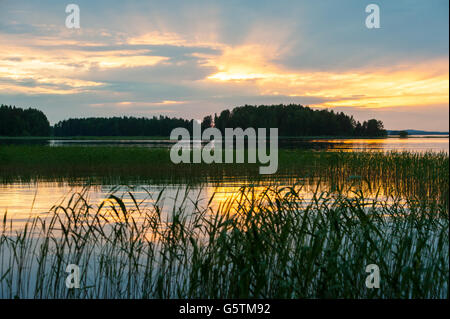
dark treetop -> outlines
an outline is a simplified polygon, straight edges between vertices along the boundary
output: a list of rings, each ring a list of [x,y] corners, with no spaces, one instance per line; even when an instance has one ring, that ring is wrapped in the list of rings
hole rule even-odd
[[[45,115],[42,111],[30,108],[28,109],[23,109],[12,106],[0,105],[0,136],[50,136],[50,124]]]
[[[254,106],[248,105],[237,107],[231,110],[225,110],[218,114],[206,116],[202,122],[202,129],[215,126],[224,134],[225,128],[278,128],[278,136],[368,136],[375,137],[387,135],[382,122],[374,119],[360,123],[344,113],[336,113],[332,110],[316,110],[300,105],[288,105]],[[7,136],[47,136],[51,134],[55,136],[157,136],[168,137],[173,129],[179,127],[187,128],[191,133],[192,129],[192,120],[162,116],[149,118],[124,117],[96,118],[84,118],[63,120],[54,125],[51,132],[47,119],[41,111],[30,109],[25,110],[18,108],[2,105],[0,109],[0,135]]]
[[[370,136],[374,137],[387,135],[382,122],[374,119],[361,123],[354,120],[353,116],[349,116],[342,113],[337,113],[327,110],[314,110],[310,108],[299,105],[290,104],[290,105],[253,106],[249,105],[234,108],[232,111],[226,110],[222,111],[219,115],[215,115],[214,120],[215,126],[224,133],[224,129],[228,127],[240,127],[244,129],[249,127],[258,128],[263,128],[278,127],[278,136]],[[204,120],[209,121],[207,116]]]

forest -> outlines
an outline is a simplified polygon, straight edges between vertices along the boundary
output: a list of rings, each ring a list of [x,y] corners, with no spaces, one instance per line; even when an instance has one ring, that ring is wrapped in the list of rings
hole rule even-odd
[[[51,132],[50,124],[46,116],[42,111],[33,108],[25,109],[19,108],[12,106],[2,105],[0,107],[0,136],[49,136]]]
[[[61,121],[54,125],[52,133],[56,136],[155,136],[168,137],[174,128],[181,127],[189,129],[192,128],[191,120],[187,120],[179,118],[171,118],[163,116],[148,118],[124,117],[98,118],[93,118],[71,119]]]
[[[232,128],[239,127],[244,129],[249,127],[260,128],[278,127],[278,136],[367,136],[376,137],[388,135],[386,130],[385,130],[381,121],[375,119],[371,119],[362,123],[358,122],[351,116],[346,115],[342,112],[338,113],[326,109],[320,110],[316,110],[300,105],[291,104],[289,105],[253,106],[247,105],[234,108],[232,111],[228,110],[222,111],[219,116],[216,113],[213,121],[211,117],[206,117],[202,122],[212,123],[224,133],[224,129],[228,127]]]
[[[225,134],[225,128],[278,128],[278,135],[287,137],[312,136],[331,136],[354,137],[361,136],[380,137],[388,134],[380,120],[372,119],[360,123],[351,116],[325,109],[321,110],[315,110],[306,106],[291,104],[289,105],[264,105],[256,106],[248,105],[236,107],[231,110],[225,110],[218,114],[205,116],[202,121],[202,128],[215,127]],[[10,106],[2,105],[0,109],[0,136],[59,136],[63,137],[72,136],[153,136],[168,137],[174,128],[182,127],[192,131],[192,120],[162,116],[149,118],[139,117],[109,117],[73,118],[61,121],[50,127],[48,120],[43,112],[35,109],[23,109]]]

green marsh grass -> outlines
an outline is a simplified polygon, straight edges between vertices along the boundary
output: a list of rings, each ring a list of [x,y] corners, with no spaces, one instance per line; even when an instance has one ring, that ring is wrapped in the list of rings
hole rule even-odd
[[[351,181],[360,181],[365,184],[368,192],[381,188],[383,192],[434,199],[438,198],[448,203],[449,175],[449,160],[448,153],[376,152],[357,152],[353,153],[293,150],[280,149],[278,170],[276,174],[264,176],[258,174],[259,164],[175,164],[171,163],[168,149],[159,149],[134,147],[60,147],[38,146],[1,146],[0,151],[0,183],[48,181],[58,181],[89,182],[95,184],[112,184],[132,182],[141,182],[175,184],[183,183],[198,184],[214,181],[220,182],[232,179],[256,181],[272,181],[289,178],[291,179],[306,178],[314,181],[318,178],[329,181],[335,188],[340,189]]]
[[[97,205],[89,202],[85,192],[76,193],[62,205],[53,207],[46,216],[30,218],[20,232],[12,232],[13,223],[7,214],[2,217],[0,243],[0,297],[5,298],[448,298],[449,264],[449,219],[447,206],[438,200],[404,199],[396,197],[386,199],[366,197],[361,191],[351,197],[342,193],[316,192],[311,200],[301,197],[301,184],[290,187],[269,186],[259,193],[252,187],[244,187],[217,208],[200,204],[199,198],[190,198],[181,192],[176,195],[181,201],[167,214],[162,213],[164,191],[150,201],[137,201],[131,191],[120,194],[113,192],[102,202]],[[65,269],[68,264],[77,264],[81,270],[81,288],[67,289],[65,283],[67,275]],[[365,267],[369,264],[376,264],[380,267],[381,280],[380,289],[367,289]],[[133,208],[124,204],[124,195],[133,201]]]
[[[258,166],[249,164],[177,165],[170,163],[167,149],[80,147],[7,146],[0,148],[0,176],[3,182],[22,181],[75,181],[120,184],[130,180],[197,185],[209,180],[257,182],[266,188],[246,186],[217,207],[192,197],[180,189],[169,212],[163,208],[165,191],[153,197],[149,191],[147,200],[137,199],[132,190],[119,194],[115,189],[102,203],[91,203],[87,190],[74,194],[63,203],[52,207],[47,214],[35,215],[26,221],[16,220],[5,211],[0,221],[0,298],[19,298],[448,298],[449,276],[449,219],[448,212],[449,162],[447,153],[368,152],[348,153],[280,150],[278,174],[261,178],[257,173]],[[67,264],[78,264],[81,270],[81,289],[66,289]],[[377,264],[380,269],[380,289],[367,289],[365,267],[369,264]],[[312,197],[304,198],[302,188],[316,184]],[[292,180],[291,187],[274,185],[286,176]],[[326,183],[328,190],[320,188]]]

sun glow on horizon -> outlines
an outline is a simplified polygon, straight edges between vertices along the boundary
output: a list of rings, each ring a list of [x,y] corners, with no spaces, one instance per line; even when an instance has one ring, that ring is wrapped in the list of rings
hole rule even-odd
[[[322,98],[330,102],[314,104],[311,106],[326,107],[361,107],[378,108],[398,106],[408,106],[438,104],[449,103],[449,83],[448,60],[438,59],[419,63],[410,62],[397,68],[393,67],[377,68],[368,67],[357,70],[353,70],[338,72],[329,72],[304,70],[287,70],[280,67],[268,60],[258,51],[256,46],[252,46],[253,50],[247,50],[238,49],[235,54],[224,53],[222,57],[216,58],[212,57],[208,63],[217,67],[218,72],[211,75],[206,79],[219,83],[231,83],[247,85],[253,84],[259,91],[261,95],[284,95],[293,97],[304,96]]]
[[[341,57],[329,69],[318,63],[329,56],[332,62],[336,52],[342,55],[340,42],[324,44],[323,39],[329,37],[330,30],[320,34],[309,34],[303,25],[274,16],[263,20],[255,17],[236,32],[229,32],[233,27],[229,20],[222,20],[220,8],[211,8],[207,15],[195,21],[181,17],[154,21],[138,12],[119,20],[116,27],[110,29],[106,23],[97,24],[100,28],[85,23],[80,30],[70,30],[56,23],[13,23],[11,32],[0,30],[0,93],[8,103],[18,96],[24,101],[37,101],[38,107],[46,106],[59,98],[67,97],[74,108],[80,106],[85,111],[100,114],[105,110],[135,112],[162,112],[197,118],[245,103],[270,104],[293,103],[319,108],[348,108],[368,114],[372,110],[383,110],[386,114],[397,107],[404,112],[409,108],[418,114],[433,110],[433,116],[444,113],[449,103],[449,70],[448,53],[413,55],[393,53],[386,49],[375,57],[368,51],[350,53],[365,62],[354,66]],[[356,44],[353,48],[368,45],[355,38]]]

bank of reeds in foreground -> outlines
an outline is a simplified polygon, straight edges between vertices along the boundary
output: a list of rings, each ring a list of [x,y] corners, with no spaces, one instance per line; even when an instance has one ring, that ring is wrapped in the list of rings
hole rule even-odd
[[[161,205],[163,193],[148,204],[135,202],[131,192],[127,196],[135,203],[133,207],[126,206],[123,200],[113,194],[97,207],[89,203],[83,194],[74,194],[65,206],[54,207],[47,217],[30,219],[25,227],[17,233],[12,232],[13,224],[6,214],[2,220],[2,234],[0,238],[0,298],[279,298],[448,298],[449,266],[449,225],[448,206],[437,201],[386,199],[368,199],[361,192],[353,197],[340,194],[317,193],[308,201],[300,197],[300,185],[289,188],[268,188],[260,194],[252,188],[245,188],[218,208],[200,207],[198,200],[186,198],[170,213],[163,215]],[[368,264],[378,264],[381,280],[379,289],[368,289],[364,283],[368,274],[364,270]],[[80,289],[66,289],[67,264],[77,264],[81,271]]]
[[[279,150],[278,172],[273,175],[259,175],[259,164],[244,163],[224,164],[175,164],[171,162],[168,149],[96,147],[59,147],[37,146],[0,146],[0,183],[34,182],[38,181],[75,182],[88,182],[108,185],[141,183],[181,184],[179,183],[197,184],[234,179],[255,181],[265,179],[271,180],[307,178],[314,180],[320,178],[340,188],[356,178],[367,184],[370,190],[381,188],[384,193],[394,193],[409,197],[433,198],[448,201],[449,179],[449,153],[375,152],[357,152],[353,153],[331,152],[319,152],[300,150]]]

